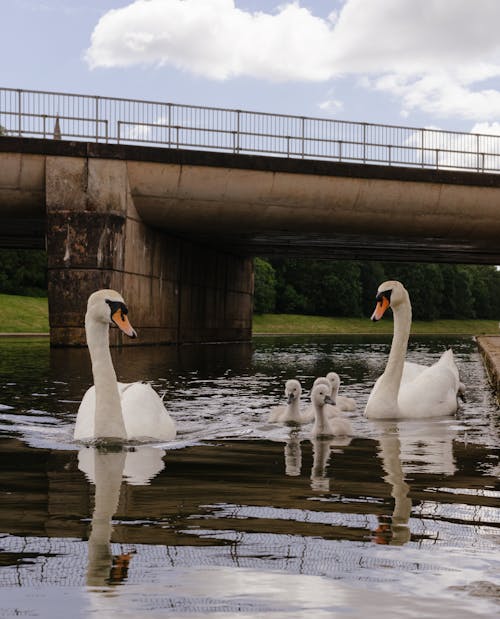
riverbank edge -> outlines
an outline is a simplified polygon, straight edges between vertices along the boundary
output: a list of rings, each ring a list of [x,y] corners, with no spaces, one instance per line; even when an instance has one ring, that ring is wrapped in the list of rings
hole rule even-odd
[[[485,336],[477,336],[476,339],[479,351],[483,359],[484,366],[485,366],[489,381],[496,393],[497,399],[500,405],[500,336],[492,335],[487,335]]]

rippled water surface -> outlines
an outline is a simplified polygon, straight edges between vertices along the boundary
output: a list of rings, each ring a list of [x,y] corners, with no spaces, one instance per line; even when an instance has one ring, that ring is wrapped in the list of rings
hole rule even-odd
[[[376,423],[366,420],[362,414],[370,389],[384,367],[391,340],[372,337],[302,337],[256,338],[252,345],[114,348],[113,359],[120,381],[147,380],[162,394],[178,428],[178,438],[169,444],[141,446],[108,453],[72,443],[72,432],[79,401],[92,380],[87,350],[50,349],[46,340],[0,339],[0,617],[235,617],[387,617],[491,617],[500,614],[500,501],[499,475],[500,413],[487,382],[476,346],[471,338],[411,339],[408,359],[429,364],[452,344],[468,396],[455,417],[436,420]],[[336,370],[344,381],[340,391],[357,399],[358,411],[348,414],[354,428],[353,438],[311,442],[310,425],[297,429],[268,423],[269,407],[282,402],[285,379],[297,377],[303,385],[304,407],[314,378]]]

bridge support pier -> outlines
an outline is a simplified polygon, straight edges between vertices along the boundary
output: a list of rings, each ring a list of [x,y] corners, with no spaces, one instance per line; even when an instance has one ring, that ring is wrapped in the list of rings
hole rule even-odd
[[[145,225],[136,211],[128,186],[127,163],[123,161],[77,157],[47,157],[45,169],[50,332],[52,345],[85,345],[84,318],[88,295],[99,288],[114,288],[123,295],[129,307],[131,321],[139,335],[137,340],[123,338],[116,328],[111,331],[111,344],[130,344],[248,341],[251,336],[253,278],[251,258],[242,257],[180,239]]]

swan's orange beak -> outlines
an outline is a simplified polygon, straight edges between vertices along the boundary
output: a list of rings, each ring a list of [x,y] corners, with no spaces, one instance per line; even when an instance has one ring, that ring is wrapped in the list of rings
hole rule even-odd
[[[389,299],[385,296],[381,296],[378,300],[374,311],[371,317],[371,321],[377,321],[381,319],[387,309],[390,305]]]
[[[132,338],[137,337],[137,334],[130,323],[126,314],[122,310],[122,308],[118,308],[112,315],[111,318],[118,328],[128,336]]]

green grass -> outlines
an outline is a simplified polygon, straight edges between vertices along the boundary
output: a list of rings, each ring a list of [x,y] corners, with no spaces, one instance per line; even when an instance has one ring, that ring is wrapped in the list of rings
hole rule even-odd
[[[373,323],[368,318],[335,318],[314,316],[294,315],[266,314],[254,316],[253,325],[253,335],[267,334],[392,334],[393,330],[392,320],[386,318],[377,323]],[[500,334],[498,320],[437,320],[435,321],[413,321],[412,326],[412,334],[456,334],[465,335]]]
[[[49,333],[48,310],[48,302],[47,298],[28,297],[0,294],[0,333]]]
[[[375,324],[367,318],[337,318],[297,315],[264,314],[253,316],[253,331],[255,335],[268,334],[392,334],[393,322],[385,318]],[[49,329],[47,299],[0,294],[0,333],[48,333]],[[412,325],[412,334],[462,334],[467,335],[500,334],[498,321],[492,320],[437,320],[432,322],[414,321]]]

